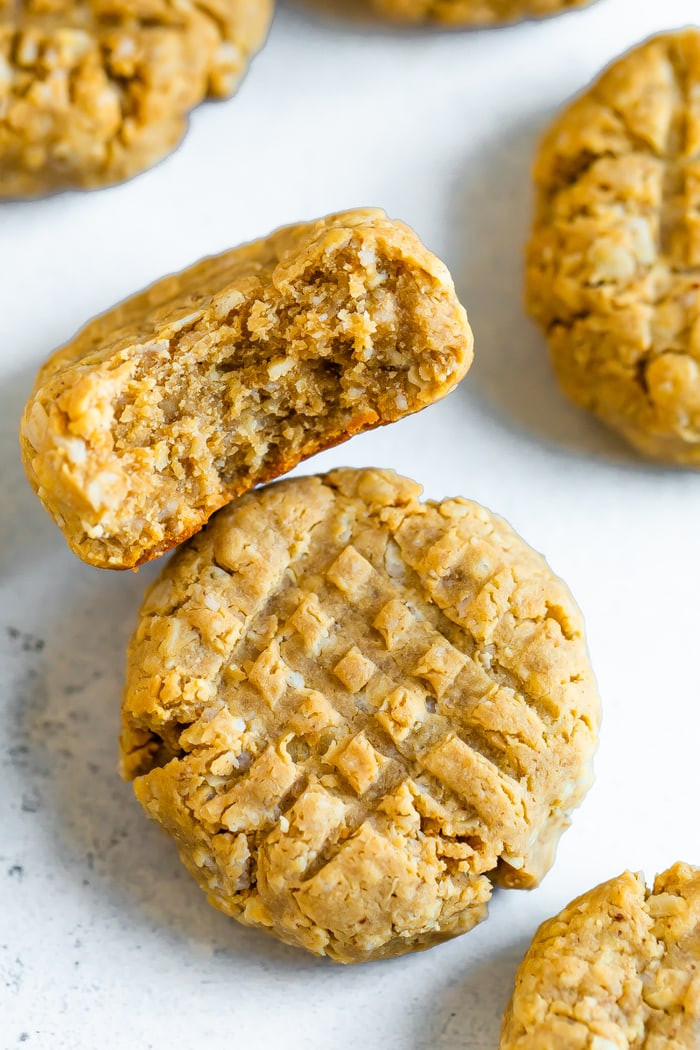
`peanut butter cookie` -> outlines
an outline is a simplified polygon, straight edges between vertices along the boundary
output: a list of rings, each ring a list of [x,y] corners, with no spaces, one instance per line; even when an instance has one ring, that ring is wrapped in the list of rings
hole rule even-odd
[[[433,22],[457,26],[473,26],[506,23],[528,18],[534,18],[557,14],[588,4],[592,0],[370,0],[373,7],[384,16],[394,20],[412,23],[421,22]]]
[[[500,1050],[696,1050],[700,1044],[700,870],[679,862],[655,880],[653,891],[646,889],[642,877],[628,872],[584,894],[539,928],[517,974],[514,994],[504,1020]]]
[[[44,365],[22,420],[21,439],[27,476],[74,551],[87,562],[104,567],[130,568],[172,547],[197,531],[213,512],[235,496],[294,467],[300,460],[356,434],[419,410],[447,393],[465,375],[472,358],[472,335],[447,269],[404,224],[390,221],[378,210],[348,212],[309,224],[283,228],[267,238],[204,261],[158,283],[94,321]]]
[[[527,261],[527,299],[530,311],[547,335],[554,367],[564,391],[579,405],[594,412],[646,456],[700,468],[700,30],[690,29],[654,38],[621,58],[582,96],[565,110],[544,138],[536,165],[537,211]]]
[[[598,724],[598,700],[584,641],[581,616],[565,586],[506,523],[465,499],[420,503],[420,486],[387,470],[347,470],[279,482],[236,500],[174,556],[146,597],[130,646],[123,712],[122,769],[149,815],[174,837],[185,865],[217,907],[247,925],[268,930],[284,941],[345,963],[419,950],[468,930],[485,917],[493,882],[513,887],[533,887],[550,868],[558,839],[589,786]]]
[[[0,198],[30,197],[69,187],[97,187],[123,180],[155,163],[174,148],[185,131],[188,112],[206,97],[225,97],[233,92],[252,54],[263,42],[272,14],[272,0],[182,0],[176,4],[163,0],[0,0]]]

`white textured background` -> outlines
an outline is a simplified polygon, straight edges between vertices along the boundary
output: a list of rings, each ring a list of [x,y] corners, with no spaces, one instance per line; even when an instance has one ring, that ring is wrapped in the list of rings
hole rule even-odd
[[[0,1013],[0,1048],[63,1050],[238,1047],[296,1050],[493,1050],[517,963],[537,925],[579,891],[630,866],[653,874],[679,858],[700,864],[698,798],[700,564],[697,557],[700,476],[644,465],[557,394],[539,335],[521,312],[521,259],[530,208],[529,167],[536,139],[556,109],[615,55],[647,34],[698,19],[698,0],[603,0],[586,10],[544,22],[482,32],[397,31],[354,23],[298,2],[281,5],[268,43],[235,99],[199,108],[181,149],[153,170],[115,189],[0,206]],[[36,368],[45,356],[97,312],[167,272],[286,223],[357,205],[378,205],[411,224],[451,268],[476,333],[476,365],[449,400],[394,427],[359,438],[303,466],[302,473],[341,464],[391,466],[423,482],[429,497],[472,496],[505,516],[569,583],[584,611],[605,711],[595,785],[562,842],[554,869],[537,892],[497,892],[488,922],[457,941],[413,957],[347,969],[314,959],[241,927],[209,907],[159,828],[149,823],[115,771],[123,654],[144,586],[155,570],[111,575],[78,563],[31,493],[19,463],[15,429]]]

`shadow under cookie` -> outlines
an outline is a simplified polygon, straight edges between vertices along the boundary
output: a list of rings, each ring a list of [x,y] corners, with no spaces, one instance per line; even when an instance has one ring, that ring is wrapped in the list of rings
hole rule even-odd
[[[37,505],[22,469],[18,439],[19,424],[23,406],[31,389],[35,370],[29,369],[14,374],[0,381],[0,490],[2,494],[0,501],[0,581],[21,580],[23,573],[36,558],[36,551],[55,540],[55,531]]]
[[[503,126],[465,166],[465,175],[453,188],[454,210],[453,245],[449,253],[458,294],[468,303],[478,351],[464,397],[472,400],[476,391],[482,395],[484,404],[509,428],[520,430],[535,440],[579,455],[600,457],[617,465],[655,471],[587,413],[571,404],[558,389],[544,339],[526,315],[523,300],[525,246],[529,232],[533,202],[530,173],[539,139],[551,115],[532,113],[516,126]]]

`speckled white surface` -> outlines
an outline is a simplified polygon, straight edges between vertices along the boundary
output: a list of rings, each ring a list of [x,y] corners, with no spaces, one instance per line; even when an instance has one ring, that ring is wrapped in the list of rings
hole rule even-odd
[[[697,815],[700,684],[694,660],[698,647],[700,476],[646,466],[557,395],[539,336],[521,310],[521,254],[530,205],[528,170],[536,138],[556,108],[615,54],[653,31],[697,20],[698,0],[602,0],[587,10],[541,23],[479,33],[399,32],[353,24],[300,2],[281,6],[269,41],[236,99],[198,110],[182,148],[157,168],[119,188],[0,208],[0,828],[0,1046],[73,1050],[240,1046],[297,1050],[494,1050],[515,968],[536,926],[575,894],[628,866],[652,874],[679,858],[700,864],[700,826]],[[92,315],[162,274],[288,222],[355,205],[379,205],[408,222],[451,267],[476,332],[477,360],[469,378],[446,402],[398,425],[354,440],[304,466],[302,473],[339,464],[391,466],[422,481],[431,498],[462,493],[504,514],[567,580],[587,616],[590,646],[606,707],[595,786],[563,840],[554,869],[537,892],[496,894],[489,922],[457,941],[411,958],[344,969],[277,944],[211,910],[160,830],[149,823],[116,773],[116,742],[124,647],[153,566],[137,575],[102,573],[75,561],[24,481],[15,440],[19,414],[39,361]]]

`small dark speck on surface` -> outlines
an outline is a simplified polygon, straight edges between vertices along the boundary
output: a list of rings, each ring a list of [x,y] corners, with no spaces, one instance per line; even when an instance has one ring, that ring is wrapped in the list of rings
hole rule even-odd
[[[23,770],[29,765],[28,758],[30,751],[29,745],[22,744],[18,744],[9,748],[7,752],[8,760],[8,765],[18,770]]]
[[[88,721],[88,715],[86,711],[77,710],[73,709],[68,712],[68,718],[73,722],[80,723],[84,723]],[[73,694],[69,694],[66,689],[66,695],[75,695],[75,693],[83,691],[84,687],[76,687],[69,687],[73,690]]]
[[[24,869],[22,865],[16,864],[10,867],[7,871],[8,877],[12,877],[21,880],[24,875]]]
[[[45,641],[29,633],[24,633],[14,626],[7,626],[6,631],[8,636],[12,641],[20,643],[21,650],[24,652],[37,652],[43,650],[45,646]]]
[[[23,1042],[27,1042],[29,1039],[29,1033],[25,1032],[22,1032],[19,1037],[18,1042],[23,1043]]]
[[[38,794],[33,792],[31,793],[25,793],[22,795],[21,806],[21,811],[29,813],[35,813],[39,811],[40,807],[40,800]]]

